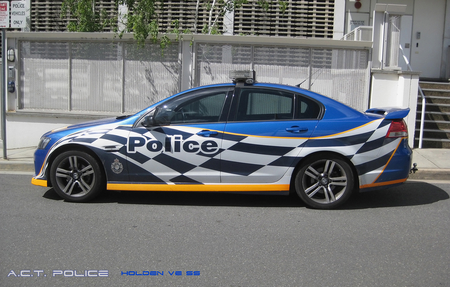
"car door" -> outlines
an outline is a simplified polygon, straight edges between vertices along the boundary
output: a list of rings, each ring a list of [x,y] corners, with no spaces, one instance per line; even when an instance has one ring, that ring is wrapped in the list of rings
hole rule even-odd
[[[222,144],[224,150],[221,154],[221,179],[223,183],[271,183],[280,180],[289,168],[298,162],[298,156],[303,144],[313,132],[318,123],[318,119],[324,111],[320,104],[309,98],[288,91],[263,87],[245,86],[236,89],[228,121],[225,128]]]
[[[220,162],[214,159],[219,156],[226,116],[229,108],[233,87],[217,87],[197,90],[174,98],[164,102],[147,115],[133,128],[128,141],[127,150],[131,181],[140,182],[185,184],[206,183],[220,183]]]

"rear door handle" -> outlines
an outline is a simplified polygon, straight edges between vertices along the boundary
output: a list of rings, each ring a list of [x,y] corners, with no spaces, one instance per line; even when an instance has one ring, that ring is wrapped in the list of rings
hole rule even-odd
[[[308,128],[304,127],[294,126],[293,127],[287,128],[286,129],[287,132],[296,133],[300,133],[308,131]]]
[[[216,131],[203,130],[199,132],[198,131],[197,135],[205,137],[213,137],[218,135],[218,132]]]

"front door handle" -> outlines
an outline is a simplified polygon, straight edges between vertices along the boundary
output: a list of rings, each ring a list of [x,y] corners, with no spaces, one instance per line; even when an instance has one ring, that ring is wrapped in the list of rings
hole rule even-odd
[[[286,128],[287,133],[288,132],[295,133],[300,133],[308,131],[308,128],[305,127],[293,126],[289,128]]]
[[[213,137],[218,135],[218,132],[217,131],[203,130],[199,132],[198,131],[197,135],[205,137]]]

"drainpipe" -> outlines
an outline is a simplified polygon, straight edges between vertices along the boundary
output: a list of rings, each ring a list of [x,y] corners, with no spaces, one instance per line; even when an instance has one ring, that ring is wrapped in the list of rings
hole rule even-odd
[[[2,28],[1,31],[2,40],[1,38],[2,48],[2,74],[1,72],[2,78],[2,86],[1,99],[1,103],[0,107],[1,107],[1,136],[3,144],[3,159],[7,160],[6,127],[6,95],[7,95],[6,91],[7,87],[6,74],[6,49],[7,51],[6,42],[6,35],[5,28]]]

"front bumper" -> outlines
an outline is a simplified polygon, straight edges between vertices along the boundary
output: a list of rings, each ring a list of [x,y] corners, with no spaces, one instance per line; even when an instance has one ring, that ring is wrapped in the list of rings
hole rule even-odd
[[[41,179],[34,177],[33,177],[31,181],[32,184],[37,186],[48,187],[49,187],[48,182],[47,180]]]

